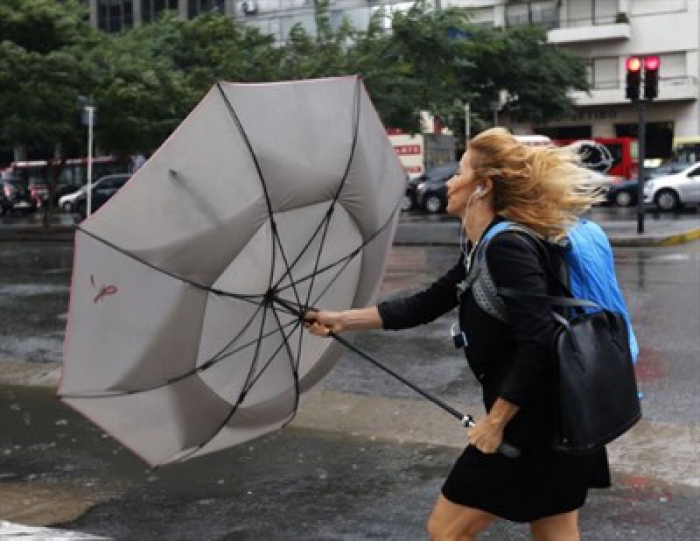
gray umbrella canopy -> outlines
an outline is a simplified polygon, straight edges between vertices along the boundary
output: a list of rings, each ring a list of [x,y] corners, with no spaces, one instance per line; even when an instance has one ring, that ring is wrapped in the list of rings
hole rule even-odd
[[[360,79],[348,77],[287,83],[216,85],[165,143],[112,199],[79,227],[76,236],[70,307],[59,396],[152,465],[184,460],[235,445],[284,426],[296,413],[299,397],[330,370],[342,351],[337,343],[302,332],[299,315],[309,308],[342,309],[365,306],[375,301],[396,225],[406,178]]]

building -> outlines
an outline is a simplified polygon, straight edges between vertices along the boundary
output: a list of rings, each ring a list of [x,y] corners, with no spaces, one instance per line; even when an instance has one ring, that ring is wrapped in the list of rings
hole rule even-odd
[[[555,20],[548,33],[549,42],[578,53],[587,59],[590,93],[574,92],[572,96],[578,107],[575,117],[560,120],[546,127],[512,126],[515,131],[535,130],[555,138],[616,137],[637,135],[638,110],[625,96],[625,59],[632,55],[657,55],[661,58],[659,97],[645,108],[648,156],[662,156],[674,138],[700,136],[700,99],[698,81],[700,70],[699,42],[700,18],[697,0],[564,0],[560,2],[538,2],[518,3],[520,11],[516,16],[537,19],[537,5],[557,4]],[[515,3],[509,2],[507,8],[513,8]]]
[[[504,28],[525,24],[541,24],[547,28],[549,42],[577,53],[587,59],[590,93],[574,92],[572,96],[577,104],[577,113],[572,117],[543,126],[509,124],[508,115],[501,115],[500,122],[518,133],[541,133],[560,139],[636,136],[638,113],[636,107],[624,98],[625,60],[630,55],[658,55],[661,59],[659,94],[657,99],[646,107],[648,149],[651,156],[670,146],[672,138],[700,136],[700,101],[698,81],[700,74],[699,38],[700,32],[699,0],[435,0],[438,7],[455,6],[472,8],[473,22],[482,25]],[[110,31],[116,31],[150,21],[164,9],[175,10],[186,18],[214,9],[237,18],[246,25],[253,25],[283,41],[294,24],[300,23],[309,31],[314,31],[313,0],[90,0],[92,25]],[[383,6],[389,9],[405,9],[413,3],[388,0],[330,0],[329,13],[332,25],[338,25],[347,17],[358,29],[366,26],[373,12]]]

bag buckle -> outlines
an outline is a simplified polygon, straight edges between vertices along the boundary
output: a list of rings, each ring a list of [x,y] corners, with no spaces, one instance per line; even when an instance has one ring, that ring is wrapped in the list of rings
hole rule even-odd
[[[464,331],[461,330],[458,323],[454,323],[450,328],[450,332],[453,342],[455,349],[462,349],[468,346],[468,342],[467,337]]]

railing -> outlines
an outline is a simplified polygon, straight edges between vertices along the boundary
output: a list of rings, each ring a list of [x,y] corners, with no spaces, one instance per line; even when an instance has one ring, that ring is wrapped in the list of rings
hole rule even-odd
[[[557,28],[577,28],[595,26],[618,24],[629,24],[629,20],[624,14],[617,14],[617,15],[589,17],[563,20],[559,20]]]
[[[660,77],[659,82],[659,87],[698,86],[698,77],[687,75],[686,76]],[[596,81],[590,84],[590,90],[608,90],[622,88],[624,84],[621,80],[610,80],[608,81]]]
[[[698,86],[698,77],[686,75],[687,76],[665,77],[660,77],[659,82],[660,87],[682,86]]]

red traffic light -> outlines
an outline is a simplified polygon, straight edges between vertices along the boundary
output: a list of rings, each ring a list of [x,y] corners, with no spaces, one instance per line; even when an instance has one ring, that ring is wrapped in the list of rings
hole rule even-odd
[[[642,62],[640,58],[635,56],[633,56],[626,59],[625,65],[627,72],[633,72],[631,73],[641,72],[642,66]],[[658,61],[658,57],[656,57]]]
[[[657,71],[660,67],[661,62],[659,56],[647,56],[644,60],[644,65],[645,71]]]

